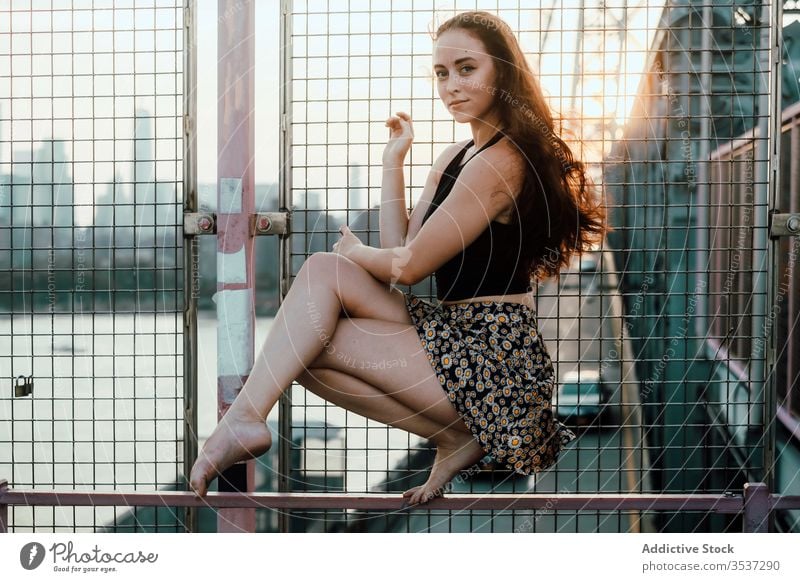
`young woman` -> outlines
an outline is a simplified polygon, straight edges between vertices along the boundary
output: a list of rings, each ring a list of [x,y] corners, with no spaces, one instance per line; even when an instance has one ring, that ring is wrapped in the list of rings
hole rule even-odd
[[[497,465],[525,475],[550,468],[574,434],[554,418],[551,401],[555,380],[551,359],[538,331],[532,297],[532,282],[557,274],[575,252],[586,250],[605,232],[603,209],[588,189],[584,168],[554,131],[554,123],[540,89],[512,32],[502,20],[484,11],[459,14],[441,25],[435,35],[434,70],[439,97],[456,122],[470,124],[473,139],[448,147],[434,163],[420,199],[409,218],[405,204],[403,162],[413,140],[412,118],[403,112],[386,120],[392,134],[384,151],[380,225],[381,249],[365,246],[345,226],[331,253],[315,253],[306,260],[281,306],[245,386],[202,449],[190,477],[191,487],[204,496],[209,481],[233,463],[265,452],[273,442],[265,420],[283,392],[295,381],[327,400],[359,414],[432,440],[438,448],[428,482],[403,494],[408,504],[422,503],[440,494],[455,474],[491,455]],[[433,274],[436,278],[438,303],[430,302],[392,286],[414,284]],[[406,367],[379,365],[388,360],[406,360]]]

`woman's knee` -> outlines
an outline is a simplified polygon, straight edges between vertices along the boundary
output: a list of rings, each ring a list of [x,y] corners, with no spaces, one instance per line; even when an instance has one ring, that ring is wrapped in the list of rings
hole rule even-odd
[[[307,259],[301,268],[299,276],[308,277],[308,283],[312,285],[328,285],[340,299],[348,317],[357,317],[370,318],[406,324],[412,323],[406,307],[403,293],[377,280],[360,265],[341,255],[329,252],[315,252]]]
[[[316,279],[341,277],[343,269],[349,269],[357,265],[345,257],[336,253],[320,251],[310,255],[302,265],[298,276],[303,275]]]

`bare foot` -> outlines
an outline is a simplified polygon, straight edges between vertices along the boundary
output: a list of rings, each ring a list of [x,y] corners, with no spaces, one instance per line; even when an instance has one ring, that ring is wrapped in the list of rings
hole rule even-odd
[[[200,496],[205,496],[209,482],[233,464],[246,459],[258,457],[271,447],[272,439],[270,432],[265,422],[239,419],[227,412],[224,416],[204,445],[191,471],[190,478],[190,487]]]
[[[438,446],[433,466],[429,477],[425,484],[408,490],[402,496],[407,499],[408,505],[423,503],[443,494],[445,486],[459,471],[476,463],[487,454],[472,436],[462,433],[462,437],[454,443],[442,444]]]

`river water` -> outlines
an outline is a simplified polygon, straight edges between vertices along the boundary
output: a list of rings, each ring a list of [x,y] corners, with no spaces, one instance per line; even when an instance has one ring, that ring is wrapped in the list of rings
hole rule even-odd
[[[17,315],[0,319],[0,373],[9,383],[0,397],[0,478],[8,479],[12,487],[49,489],[138,490],[171,488],[181,467],[183,386],[182,381],[182,320],[180,314],[115,314]],[[327,403],[296,384],[292,389],[294,433],[303,437],[299,465],[307,475],[340,475],[346,491],[366,492],[386,478],[386,472],[405,459],[409,448],[421,444],[419,437],[364,418]],[[214,312],[201,312],[198,321],[198,434],[201,444],[216,425],[216,320]],[[56,510],[37,508],[36,524],[46,526],[49,519],[68,524],[72,510]],[[33,396],[13,398],[13,377],[33,374]],[[256,352],[260,347],[274,319],[258,318],[256,330]],[[277,448],[278,406],[268,418]],[[34,519],[34,512],[15,511],[15,525]]]

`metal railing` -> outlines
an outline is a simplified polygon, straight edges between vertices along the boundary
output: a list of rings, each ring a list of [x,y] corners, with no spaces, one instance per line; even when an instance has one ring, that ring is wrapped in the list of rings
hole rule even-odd
[[[617,251],[617,264],[625,277],[621,287],[573,288],[546,286],[537,292],[538,316],[545,336],[558,346],[553,355],[560,370],[594,361],[619,367],[619,402],[612,403],[619,416],[601,425],[560,461],[558,469],[535,481],[502,481],[502,477],[465,484],[468,493],[449,494],[414,511],[461,511],[473,526],[473,514],[519,510],[548,511],[672,511],[743,516],[743,531],[767,531],[771,511],[798,508],[798,496],[769,493],[767,469],[773,466],[744,446],[734,459],[730,432],[751,434],[775,442],[764,426],[771,418],[745,418],[724,424],[712,416],[685,415],[708,407],[707,392],[691,392],[708,380],[704,369],[693,359],[695,334],[675,331],[685,313],[693,278],[705,275],[695,262],[664,263],[667,258],[680,256],[686,246],[682,228],[691,236],[700,232],[703,221],[684,212],[691,207],[686,169],[699,171],[690,181],[708,199],[707,182],[745,182],[745,177],[718,179],[704,162],[711,146],[689,149],[714,126],[719,138],[717,113],[708,99],[714,79],[710,58],[717,36],[729,33],[752,40],[751,48],[728,48],[732,56],[750,56],[737,73],[751,85],[752,94],[743,91],[730,101],[738,106],[769,97],[769,89],[762,82],[772,65],[764,60],[771,54],[766,42],[774,27],[769,18],[756,19],[749,4],[730,22],[707,17],[716,2],[694,2],[687,6],[671,6],[676,16],[659,28],[649,80],[641,93],[642,107],[631,114],[633,124],[646,122],[648,133],[627,135],[626,147],[645,146],[641,159],[620,163],[633,171],[618,182],[632,197],[622,199],[615,213],[630,212],[632,221],[617,226],[632,237],[630,261]],[[50,482],[26,477],[51,464],[46,450],[31,462],[9,447],[29,435],[27,408],[9,420],[17,438],[6,438],[9,454],[0,458],[0,470],[22,489],[0,486],[0,523],[4,532],[10,527],[8,508],[81,507],[251,508],[281,510],[281,528],[291,529],[288,515],[298,516],[312,510],[335,511],[320,517],[340,520],[348,527],[353,520],[347,510],[385,511],[387,515],[402,515],[401,498],[393,492],[423,478],[427,451],[419,441],[393,428],[377,426],[295,388],[281,403],[279,459],[272,465],[270,479],[277,475],[280,493],[212,493],[202,500],[189,493],[118,491],[127,486],[151,488],[176,483],[182,487],[180,467],[187,471],[196,453],[197,419],[197,326],[193,271],[198,260],[195,235],[216,231],[212,213],[199,212],[195,143],[198,123],[195,100],[196,14],[191,0],[186,0],[186,21],[182,22],[175,1],[174,50],[184,43],[184,109],[168,116],[184,120],[184,194],[152,206],[171,210],[169,225],[176,236],[164,246],[176,256],[168,289],[172,300],[175,367],[169,376],[177,381],[171,399],[177,404],[170,418],[175,433],[169,437],[168,479],[120,481],[116,473],[111,483],[52,479],[52,487],[113,486],[116,492],[53,491]],[[288,290],[291,278],[311,251],[328,249],[342,220],[375,245],[377,219],[373,203],[380,189],[371,172],[379,156],[375,147],[384,137],[373,135],[369,124],[382,115],[404,108],[414,114],[419,136],[409,165],[409,201],[417,200],[435,154],[458,137],[455,125],[433,106],[435,99],[420,70],[423,55],[428,63],[430,44],[425,36],[430,20],[442,20],[439,14],[402,13],[379,6],[360,12],[281,0],[282,69],[280,213],[254,215],[251,227],[258,234],[284,234],[288,237],[281,254],[279,283],[282,294]],[[579,11],[581,36],[574,47],[563,50],[565,39],[571,39],[574,27],[562,22],[558,6],[533,10],[514,9],[502,11],[533,55],[566,54],[575,55],[574,86],[613,77],[608,71],[592,69],[595,60],[583,56],[598,53],[627,58],[625,32],[651,30],[639,17],[658,8],[646,1],[636,8],[583,4]],[[583,113],[583,105],[592,101],[575,91],[565,112],[580,110],[586,133],[579,136],[588,150],[607,152],[610,142],[618,140],[624,124],[618,121],[626,111],[604,109],[601,117]],[[134,136],[143,143],[132,150],[132,163],[149,162],[153,156],[146,146],[154,138],[165,137],[141,125]],[[94,205],[98,216],[111,224],[127,221],[128,209],[117,209],[112,199],[100,198]],[[67,460],[61,464],[75,470],[77,459],[70,442],[54,435],[46,442]],[[49,159],[30,157],[31,176],[51,165],[54,175],[63,160],[54,145]],[[563,85],[567,78],[563,67],[553,71],[541,60],[535,62],[543,81]],[[639,68],[617,63],[617,98],[632,98],[620,81]],[[663,376],[659,359],[671,340],[681,348]],[[722,116],[757,124],[766,111],[750,110]],[[689,121],[689,113],[704,126],[684,140],[681,123]],[[62,221],[61,204],[50,209],[47,203],[34,205],[34,211],[52,211],[53,228]],[[186,299],[182,353],[180,339],[180,291]],[[617,274],[611,261],[602,261],[600,280]],[[660,286],[643,284],[637,274],[658,276]],[[608,28],[619,32],[619,47],[608,46]],[[281,220],[292,205],[293,227],[284,230]],[[120,474],[139,466],[117,457],[112,471],[125,461]],[[191,511],[177,526],[195,532]],[[156,445],[155,439],[139,438],[122,446]],[[710,404],[736,411],[729,401],[713,397]],[[0,339],[17,342],[14,327],[0,333]],[[703,46],[691,44],[702,20]],[[763,187],[768,183],[763,171],[749,181]],[[595,491],[602,489],[612,494],[563,493],[571,489]],[[792,191],[797,192],[797,163],[792,161]],[[132,415],[133,422],[156,421],[162,417]],[[595,156],[593,170],[615,162]],[[73,386],[81,389],[88,380],[73,374]],[[134,217],[134,226],[161,225],[154,217],[145,224]],[[177,76],[167,95],[179,98]],[[421,295],[432,293],[427,283],[413,290]],[[4,290],[9,299],[20,295],[14,286]],[[182,201],[186,216],[172,221]],[[578,329],[578,338],[564,335],[564,328]],[[698,69],[703,89],[692,89]],[[661,186],[670,190],[669,204],[664,204]],[[131,338],[115,329],[121,346]],[[743,282],[741,294],[745,300],[753,294]],[[615,327],[611,333],[593,330],[606,324]],[[796,145],[800,134],[794,125],[790,136]],[[694,366],[697,374],[689,379],[683,370]],[[131,250],[118,243],[110,254]],[[655,174],[637,173],[637,168],[658,169]],[[664,236],[652,237],[652,228],[661,227]],[[660,163],[665,142],[669,163]],[[738,125],[723,135],[726,139],[738,133]],[[649,127],[670,129],[665,133],[650,133]],[[627,311],[618,307],[620,297],[627,300]],[[51,525],[34,521],[34,531]],[[176,141],[181,131],[169,132],[168,138]],[[367,493],[379,485],[386,494]],[[71,244],[77,255],[86,245]],[[633,349],[648,343],[649,353]],[[637,236],[646,230],[651,236],[640,241]],[[10,238],[0,250],[12,251]],[[557,521],[553,528],[564,532],[565,525]],[[378,463],[370,458],[375,452],[383,455]],[[747,208],[743,203],[732,203],[731,209]],[[752,339],[757,324],[743,336]],[[615,186],[612,179],[604,178],[606,188]],[[497,514],[491,513],[486,522],[497,522]],[[179,379],[183,380],[187,392],[180,393]],[[184,275],[184,290],[179,289],[180,273]],[[29,526],[15,520],[15,530]],[[710,334],[723,339],[722,328]],[[25,442],[19,450],[26,451],[33,444]],[[614,360],[609,354],[615,350],[622,354]],[[74,518],[75,527],[88,527]],[[183,378],[178,364],[183,355]],[[655,488],[671,493],[648,493]],[[153,29],[144,18],[142,28]],[[643,191],[656,198],[640,198]],[[476,9],[489,4],[475,1]],[[749,396],[745,405],[755,407]],[[56,229],[39,225],[41,231]]]
[[[89,487],[119,491],[173,487],[182,475],[184,444],[194,436],[184,427],[184,409],[194,404],[183,395],[184,269],[182,145],[182,87],[184,11],[181,0],[164,2],[0,3],[0,289],[0,472],[20,487],[49,489]],[[118,516],[105,508],[58,515],[45,510],[13,512],[15,527],[100,527],[116,522]],[[155,526],[170,532],[176,525],[169,517]]]
[[[217,509],[239,508],[288,510],[297,509],[339,509],[401,511],[418,509],[459,511],[474,510],[546,510],[555,506],[560,510],[661,510],[690,511],[699,510],[716,513],[743,514],[743,533],[768,533],[769,513],[776,509],[800,508],[800,496],[783,496],[770,494],[764,483],[746,483],[741,493],[727,491],[721,494],[493,494],[489,495],[471,494],[446,495],[435,499],[422,506],[403,507],[403,498],[396,495],[385,495],[286,493],[209,493],[204,499],[188,492],[130,493],[109,493],[66,491],[20,491],[9,489],[6,480],[0,480],[0,534],[8,531],[8,506],[86,506],[209,507]]]

